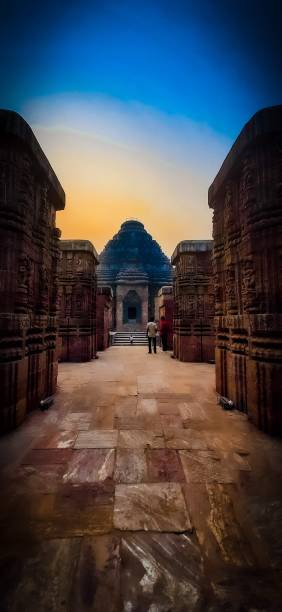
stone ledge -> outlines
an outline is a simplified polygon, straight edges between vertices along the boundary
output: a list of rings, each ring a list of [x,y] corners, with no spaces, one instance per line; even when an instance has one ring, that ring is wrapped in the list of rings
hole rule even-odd
[[[282,105],[278,105],[262,109],[255,114],[244,126],[229,152],[208,191],[208,203],[210,208],[214,208],[214,200],[218,193],[225,184],[225,182],[235,170],[234,169],[238,164],[246,148],[254,144],[256,141],[272,134],[282,132]]]
[[[97,264],[99,263],[98,255],[96,250],[92,243],[90,241],[86,240],[60,240],[60,249],[64,251],[87,251],[93,254]]]
[[[213,240],[184,240],[179,243],[176,247],[171,258],[171,262],[174,266],[179,256],[184,253],[192,253],[210,251],[213,249]]]
[[[23,143],[23,144],[31,153],[36,163],[47,179],[52,190],[55,204],[56,210],[63,210],[65,207],[65,194],[63,189],[47,158],[39,144],[31,128],[25,120],[16,112],[8,110],[0,109],[0,133],[2,137],[5,136],[14,138]]]

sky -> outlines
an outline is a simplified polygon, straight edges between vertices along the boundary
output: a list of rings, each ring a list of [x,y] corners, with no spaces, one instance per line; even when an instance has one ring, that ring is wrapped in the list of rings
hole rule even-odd
[[[30,124],[66,193],[66,209],[57,215],[57,225],[62,229],[62,238],[90,239],[99,252],[127,217],[140,219],[169,257],[178,242],[185,239],[210,239],[212,232],[212,216],[207,203],[207,191],[231,146],[243,126],[258,109],[282,102],[282,6],[280,0],[197,0],[118,0],[41,2],[2,0],[0,6],[1,107],[18,111]]]

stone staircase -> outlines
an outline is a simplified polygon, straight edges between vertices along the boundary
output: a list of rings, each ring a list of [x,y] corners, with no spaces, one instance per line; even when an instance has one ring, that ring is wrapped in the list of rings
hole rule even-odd
[[[116,346],[130,346],[130,337],[132,334],[133,338],[133,345],[138,345],[139,346],[146,345],[147,343],[147,337],[145,332],[143,331],[137,331],[133,332],[117,332],[114,337],[114,341],[113,345]]]

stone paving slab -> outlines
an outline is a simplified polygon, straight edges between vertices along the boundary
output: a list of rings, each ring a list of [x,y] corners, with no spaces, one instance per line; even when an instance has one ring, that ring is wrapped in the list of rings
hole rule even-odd
[[[114,410],[115,417],[121,418],[122,417],[131,417],[136,415],[137,407],[137,397],[131,397],[133,396],[126,398],[122,397],[115,403]]]
[[[204,576],[201,553],[195,537],[189,534],[160,533],[135,533],[122,536],[121,547],[122,568],[121,579],[121,598],[124,603],[128,602],[128,610],[149,610],[164,611],[183,612],[205,610],[206,606],[205,592],[207,585]]]
[[[207,418],[207,414],[200,402],[193,402],[180,402],[178,405],[180,415],[182,419],[187,421],[192,420],[203,421]]]
[[[194,451],[180,450],[179,454],[182,464],[186,480],[191,483],[209,483],[213,482],[224,483],[232,483],[236,481],[236,475],[235,470],[229,467],[228,464],[224,464],[218,455],[213,451]]]
[[[76,439],[78,434],[77,431],[66,430],[68,431],[59,431],[48,436],[44,436],[38,440],[35,444],[33,448],[36,449],[54,449],[73,448]]]
[[[120,555],[120,542],[118,537],[109,535],[104,536],[84,537],[81,542],[77,566],[72,585],[72,594],[70,603],[69,612],[116,612],[120,609],[120,566],[121,562]]]
[[[115,428],[121,430],[138,430],[136,429],[145,430],[152,430],[157,431],[162,429],[162,424],[158,417],[151,417],[144,415],[143,416],[125,417],[115,419]]]
[[[155,399],[139,399],[137,403],[137,410],[136,412],[137,416],[154,416],[158,415],[158,411],[157,400]]]
[[[67,463],[71,460],[72,456],[73,450],[69,448],[63,448],[57,449],[50,448],[52,449],[34,449],[29,452],[22,460],[22,465],[40,465],[63,464]]]
[[[183,422],[180,416],[174,414],[170,415],[166,414],[162,414],[160,418],[163,429],[167,428],[174,429],[182,429],[183,427]]]
[[[92,483],[104,481],[108,478],[112,478],[114,469],[115,459],[115,453],[114,449],[83,449],[81,450],[74,450],[72,458],[67,467],[63,476],[63,482],[82,483]]]
[[[165,441],[167,448],[175,449],[208,450],[208,445],[206,441],[206,437],[204,433],[198,433],[193,430],[189,429],[179,429],[177,428],[173,429],[169,427],[164,427],[164,433]]]
[[[80,541],[76,539],[62,539],[42,541],[36,547],[30,546],[22,550],[18,548],[16,552],[11,549],[1,556],[1,610],[9,612],[48,612],[68,612],[70,585],[73,581],[75,565],[79,557]]]
[[[89,430],[97,429],[101,429],[103,430],[107,429],[112,430],[114,427],[114,422],[115,410],[113,404],[105,406],[100,406],[95,409],[93,418],[92,418],[89,426]]]
[[[79,433],[76,440],[75,445],[75,449],[92,449],[114,448],[117,446],[118,436],[118,430],[97,430],[95,431],[91,431]]]
[[[182,466],[177,453],[175,450],[167,449],[147,449],[146,453],[148,465],[148,476],[149,482],[181,482],[185,481],[185,478]]]
[[[150,431],[152,430],[143,430],[127,430],[119,432],[118,444],[118,448],[125,449],[158,448],[165,448],[165,441],[163,435],[162,430]]]
[[[48,493],[57,491],[61,484],[65,468],[65,464],[41,464],[37,463],[32,465],[29,464],[20,466],[15,470],[13,479],[11,483],[13,490],[20,494],[28,491],[32,492],[35,491],[44,493]]]
[[[157,484],[117,485],[115,493],[114,518],[114,527],[117,529],[131,531],[147,530],[154,531],[177,532],[189,531],[192,529],[185,502],[180,484],[172,483],[159,483]]]
[[[134,484],[148,481],[148,473],[145,449],[127,449],[119,448],[117,451],[116,464],[114,477],[115,483],[130,484]]]
[[[170,400],[157,400],[159,414],[162,415],[175,415],[180,416],[178,405],[176,401]]]

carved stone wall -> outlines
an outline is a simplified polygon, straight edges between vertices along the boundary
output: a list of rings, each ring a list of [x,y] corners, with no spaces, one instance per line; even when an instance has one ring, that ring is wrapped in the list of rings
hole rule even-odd
[[[213,325],[214,309],[214,289],[212,271],[212,254],[213,242],[209,240],[197,241],[190,240],[179,243],[172,256],[172,263],[175,267],[174,280],[174,323],[173,348],[175,357],[183,361],[209,361],[214,359],[214,329]]]
[[[97,350],[102,351],[109,347],[109,331],[112,330],[113,320],[113,293],[111,287],[97,287],[96,314],[96,319],[97,323],[96,326]]]
[[[216,310],[216,387],[218,392],[234,401],[237,408],[247,413],[250,419],[260,428],[269,433],[282,433],[282,215],[282,105],[262,110],[255,115],[243,129],[224,162],[209,191],[209,205],[214,211],[213,221]]]
[[[61,240],[60,244],[61,256],[59,278],[60,309],[59,326],[59,332],[61,344],[60,351],[60,361],[88,361],[95,357],[96,353],[96,267],[98,263],[98,258],[95,248],[88,240]]]
[[[165,286],[160,289],[156,298],[155,299],[155,320],[159,322],[162,316],[164,316],[169,325],[168,346],[169,350],[172,350],[173,346],[173,307],[174,303],[173,294],[173,286]]]
[[[57,308],[59,241],[60,232],[55,225],[56,211],[65,208],[65,196],[61,186],[30,127],[18,114],[8,111],[0,111],[0,386],[1,390],[0,431],[5,432],[20,424],[28,411],[39,407],[39,401],[52,394],[56,390],[57,368]]]

